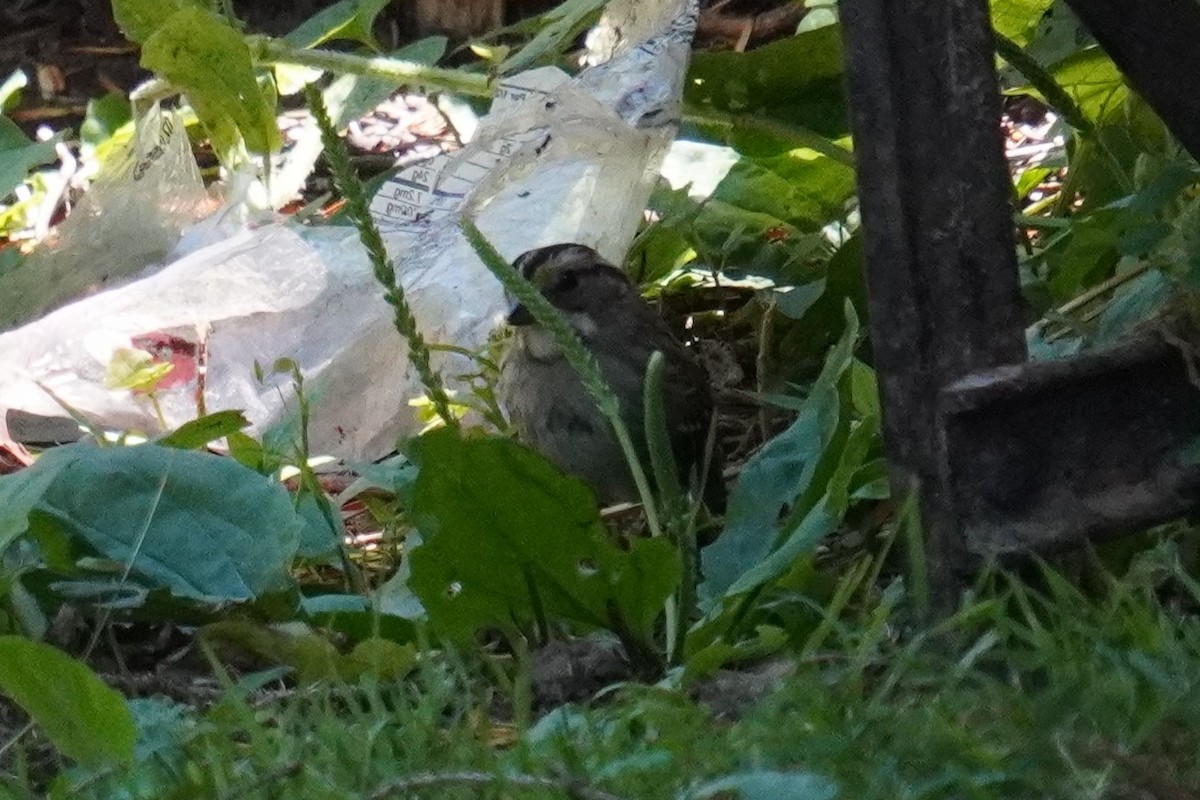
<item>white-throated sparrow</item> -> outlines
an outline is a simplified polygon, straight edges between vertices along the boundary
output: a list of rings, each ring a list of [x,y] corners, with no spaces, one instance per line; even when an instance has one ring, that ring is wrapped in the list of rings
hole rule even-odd
[[[725,495],[720,451],[709,454],[707,474],[702,475],[713,408],[707,371],[671,333],[660,316],[641,298],[628,277],[588,246],[564,243],[529,251],[518,257],[513,265],[562,313],[597,359],[601,372],[620,401],[621,413],[645,464],[643,387],[647,365],[653,351],[662,351],[665,364],[663,400],[668,434],[684,487],[704,484],[704,500],[711,511],[723,512]],[[516,330],[501,363],[498,394],[522,440],[565,471],[581,478],[593,488],[603,504],[634,501],[639,497],[630,471],[610,425],[550,336],[520,304],[514,306],[506,319]]]

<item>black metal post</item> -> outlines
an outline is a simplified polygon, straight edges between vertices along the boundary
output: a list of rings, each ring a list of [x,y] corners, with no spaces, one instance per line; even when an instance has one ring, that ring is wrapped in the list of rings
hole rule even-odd
[[[945,606],[971,562],[946,487],[939,431],[938,392],[946,385],[974,371],[1026,360],[1011,212],[1011,188],[999,125],[1000,104],[987,0],[842,0],[841,5],[870,299],[872,347],[885,410],[884,429],[896,490],[919,491],[931,573]]]

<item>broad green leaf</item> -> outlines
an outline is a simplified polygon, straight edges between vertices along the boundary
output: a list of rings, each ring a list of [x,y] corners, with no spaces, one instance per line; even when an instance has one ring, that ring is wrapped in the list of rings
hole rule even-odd
[[[61,470],[36,509],[105,558],[129,567],[131,580],[151,588],[164,588],[179,597],[205,601],[251,601],[263,594],[291,585],[287,569],[296,550],[300,519],[285,488],[228,458],[148,444],[135,447],[78,448],[75,458]]]
[[[416,645],[409,643],[402,644],[379,637],[372,637],[359,643],[349,652],[342,656],[339,665],[339,673],[344,680],[350,681],[359,679],[362,675],[371,675],[387,681],[397,681],[409,673],[417,665],[418,655]]]
[[[843,86],[843,58],[840,26],[828,26],[769,44],[746,53],[726,52],[695,52],[693,56],[684,91],[687,119],[704,126],[705,111],[711,110],[719,114],[780,122],[835,139],[849,134]],[[758,128],[746,128],[744,134],[752,148],[745,147],[740,135],[730,142],[744,154],[778,152],[794,149],[797,145],[794,141],[779,145],[788,138],[781,133],[771,135]]]
[[[699,204],[681,191],[657,191],[650,201],[663,220],[641,237],[632,260],[637,264],[644,254],[647,262],[669,265],[688,248],[693,248],[700,263],[738,277],[746,274],[768,278],[781,285],[807,283],[821,278],[833,249],[822,231],[827,224],[843,216],[846,202],[854,193],[854,172],[849,167],[809,151],[796,152],[756,161],[745,159],[734,165],[716,187],[712,197]]]
[[[415,642],[420,639],[416,627],[411,620],[387,613],[383,600],[379,595],[382,589],[375,594],[374,605],[361,595],[320,595],[313,597],[306,596],[301,598],[301,608],[308,623],[319,630],[337,634],[342,641],[355,643],[379,636],[394,642]]]
[[[881,411],[878,386],[874,369],[856,358],[850,366],[850,390],[852,403],[855,410],[860,416],[867,417],[873,416],[877,417],[881,416]]]
[[[174,431],[158,439],[157,445],[182,449],[196,449],[244,428],[250,424],[241,411],[227,410],[213,413],[185,423]]]
[[[838,342],[845,329],[845,303],[849,301],[853,305],[856,317],[866,326],[869,312],[863,266],[863,249],[861,236],[856,233],[843,242],[828,262],[825,271],[825,288],[821,295],[815,300],[798,325],[782,326],[779,332],[778,350],[780,361],[793,365],[795,369],[818,371],[826,359],[829,349]]]
[[[206,0],[112,0],[113,14],[115,20],[125,36],[135,42],[143,44],[177,12],[183,9],[193,9],[208,10],[212,5]]]
[[[730,775],[708,783],[688,794],[689,800],[705,800],[723,798],[747,800],[832,800],[839,795],[837,786],[827,778],[809,773],[790,772],[757,771]]]
[[[831,220],[842,217],[846,202],[856,192],[855,174],[852,167],[809,150],[798,150],[779,156],[754,160],[742,159],[733,166],[714,191],[713,198],[750,211],[765,213],[806,232],[818,231]]]
[[[227,138],[232,127],[240,132],[250,153],[267,153],[278,149],[282,142],[275,118],[274,103],[256,81],[250,52],[242,35],[214,13],[195,8],[185,8],[178,11],[157,28],[143,45],[142,64],[178,86],[182,87],[211,135]]]
[[[313,15],[284,37],[284,41],[299,48],[311,48],[331,40],[350,40],[359,42],[377,50],[381,49],[372,32],[375,19],[391,0],[342,0]]]
[[[1174,229],[1169,236],[1165,238],[1159,251],[1166,272],[1193,295],[1200,289],[1200,199],[1191,199],[1175,220]]]
[[[1094,122],[1100,122],[1110,115],[1119,112],[1128,96],[1129,91],[1120,72],[1108,56],[1097,46],[1074,54],[1055,66],[1052,71],[1053,77],[1072,97],[1086,116]]]
[[[743,577],[765,560],[776,547],[778,516],[802,495],[810,492],[818,467],[838,428],[841,401],[837,387],[852,361],[858,331],[857,318],[848,302],[845,307],[846,328],[840,340],[830,353],[821,374],[813,385],[795,421],[786,431],[770,441],[746,463],[729,496],[725,530],[717,540],[700,552],[705,579],[700,588],[700,595],[709,606],[737,584],[745,584]],[[818,514],[826,505],[822,503],[802,525],[804,538],[822,536],[837,519],[828,513]]]
[[[10,193],[24,181],[30,171],[35,167],[51,163],[56,159],[55,146],[61,137],[57,136],[49,141],[35,142],[28,139],[16,124],[6,117],[0,116],[0,201],[4,200]]]
[[[605,4],[605,0],[566,0],[544,14],[538,21],[545,23],[535,37],[499,66],[499,74],[512,74],[532,65],[548,53],[557,51],[570,44],[578,35],[598,14]]]
[[[1046,254],[1049,271],[1048,286],[1057,304],[1070,299],[1092,283],[1110,273],[1120,257],[1120,233],[1118,227],[1117,210],[1105,209],[1081,219],[1072,225],[1070,237]]]
[[[1028,43],[1025,48],[1027,53],[1041,64],[1054,65],[1087,47],[1094,44],[1094,40],[1073,12],[1065,0],[1053,0],[1047,12],[1036,24],[1035,31],[1028,36]],[[993,0],[998,4],[1004,4],[1008,0]],[[1017,0],[1023,3],[1031,0]]]
[[[994,29],[1002,35],[1022,45],[1026,44],[1034,35],[1045,13],[1053,4],[1054,0],[991,0],[991,18]]]
[[[336,554],[346,533],[340,514],[335,509],[332,516],[333,528],[312,492],[302,491],[297,502],[297,512],[303,522],[299,533],[297,555],[302,558],[316,559]]]
[[[85,449],[80,445],[69,445],[48,450],[31,466],[12,474],[0,476],[0,554],[14,541],[29,529],[29,516],[63,469],[70,465]]]
[[[598,628],[613,626],[615,610],[630,630],[646,638],[663,604],[679,580],[679,556],[665,539],[634,539],[626,550],[616,546],[601,522],[592,493],[578,480],[564,475],[538,454],[507,439],[496,437],[462,439],[452,430],[437,430],[420,438],[417,453],[420,468],[412,512],[425,542],[411,553],[411,587],[423,603],[436,630],[462,639],[487,626],[511,627],[528,625],[541,613]]]
[[[805,513],[792,513],[782,529],[783,542],[740,576],[727,591],[728,596],[742,594],[764,585],[785,575],[801,556],[812,552],[818,543],[835,528],[844,515],[849,505],[851,484],[872,445],[876,442],[879,432],[879,418],[869,417],[853,429],[843,445],[823,497]]]
[[[239,463],[261,474],[270,474],[279,465],[275,463],[276,459],[270,456],[259,441],[242,432],[230,432],[226,437],[230,456]]]
[[[48,645],[13,636],[0,637],[0,690],[25,710],[53,744],[66,756],[84,763],[111,763],[127,761],[133,757],[136,731],[132,716],[123,696],[105,684],[84,664]]]

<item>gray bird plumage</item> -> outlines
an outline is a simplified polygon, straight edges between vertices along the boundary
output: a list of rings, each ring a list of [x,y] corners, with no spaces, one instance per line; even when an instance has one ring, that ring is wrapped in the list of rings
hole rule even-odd
[[[583,244],[563,244],[532,250],[520,256],[514,265],[567,319],[596,358],[602,373],[621,403],[622,416],[646,464],[642,397],[646,366],[654,350],[664,353],[664,410],[673,452],[684,485],[695,484],[703,467],[713,407],[707,372],[670,332],[663,320],[639,295],[626,275]],[[629,469],[609,424],[547,331],[537,324],[522,305],[516,305],[508,317],[515,331],[501,364],[498,394],[522,440],[560,467],[591,485],[603,503],[634,501],[639,497]],[[708,473],[704,477],[704,498],[711,511],[724,509],[724,488],[721,478],[722,461],[719,451],[710,455]]]

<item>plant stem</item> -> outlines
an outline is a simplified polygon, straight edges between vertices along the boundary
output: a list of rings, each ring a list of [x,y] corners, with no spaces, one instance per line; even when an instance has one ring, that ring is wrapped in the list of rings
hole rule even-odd
[[[1047,103],[1059,112],[1065,121],[1081,133],[1093,138],[1096,132],[1094,125],[1074,99],[1043,66],[1025,52],[1021,46],[1011,39],[996,32],[995,37],[995,50],[1000,57],[1016,70],[1040,93]]]
[[[1053,75],[1012,40],[996,32],[995,37],[995,50],[1000,57],[1024,76],[1049,104],[1059,112],[1065,121],[1078,131],[1080,135],[1092,141],[1104,156],[1124,189],[1132,192],[1132,183],[1118,158],[1103,140],[1098,127],[1087,115],[1071,95],[1057,81]]]
[[[294,64],[342,74],[346,73],[384,79],[412,87],[420,93],[447,91],[463,95],[490,97],[493,93],[493,84],[487,75],[435,67],[391,58],[372,56],[368,57],[320,49],[296,47],[282,40],[268,37],[246,37],[255,64]]]
[[[713,125],[731,128],[746,128],[793,141],[805,147],[850,167],[855,166],[855,158],[853,153],[829,139],[809,129],[772,120],[745,115],[736,115],[718,111],[714,109],[689,107],[682,116],[683,121],[701,125]]]
[[[371,218],[364,190],[351,165],[345,148],[332,124],[320,92],[310,83],[305,89],[307,102],[319,125],[326,156],[338,185],[345,197],[347,214],[358,229],[360,239],[370,258],[376,279],[385,287],[384,298],[394,308],[394,325],[408,343],[410,358],[437,414],[448,427],[457,429],[458,424],[450,409],[450,402],[440,375],[431,366],[431,352],[417,326],[415,318],[407,302],[403,289],[397,281],[395,272],[378,229]]]

